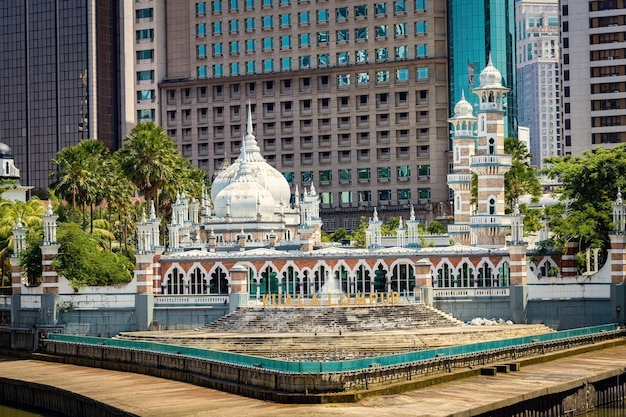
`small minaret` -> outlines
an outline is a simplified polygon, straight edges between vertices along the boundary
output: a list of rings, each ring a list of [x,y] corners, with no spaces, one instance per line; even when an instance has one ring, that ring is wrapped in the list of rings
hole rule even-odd
[[[383,223],[378,217],[377,209],[375,207],[372,219],[370,221],[366,230],[366,248],[379,248],[382,244],[382,237],[381,228]]]
[[[420,243],[419,226],[420,222],[415,218],[415,212],[413,204],[411,204],[410,213],[410,219],[406,222],[407,230],[407,247],[421,247]]]
[[[506,243],[506,237],[509,233],[510,219],[505,213],[504,177],[512,165],[511,155],[504,154],[504,96],[510,90],[501,84],[502,75],[493,65],[489,56],[488,64],[480,75],[480,85],[472,91],[479,97],[478,126],[478,139],[477,154],[470,157],[470,169],[478,176],[478,202],[476,214],[470,216],[470,226],[476,237],[476,246],[488,248],[497,248],[504,247]]]
[[[22,280],[23,282],[22,271],[20,265],[20,253],[25,247],[25,239],[28,228],[24,227],[21,222],[21,218],[18,218],[17,224],[12,230],[14,242],[13,253],[10,258],[11,270],[12,294],[17,295],[21,294]]]
[[[447,120],[453,127],[452,139],[453,145],[453,162],[454,172],[447,175],[447,183],[454,192],[454,224],[448,226],[448,233],[458,244],[471,245],[470,227],[471,195],[471,183],[470,158],[474,155],[476,140],[474,130],[477,118],[473,116],[473,107],[466,99],[463,91],[461,100],[455,105],[454,116]]]
[[[406,230],[405,230],[402,218],[401,216],[399,219],[399,225],[397,229],[396,230],[396,236],[397,240],[396,245],[398,247],[404,247],[406,244]]]
[[[48,207],[47,211],[43,217],[44,235],[43,242],[40,246],[42,254],[42,270],[43,290],[44,294],[59,294],[58,279],[58,274],[52,263],[57,255],[60,246],[56,240],[57,222],[58,216],[53,214],[51,201],[48,201]]]

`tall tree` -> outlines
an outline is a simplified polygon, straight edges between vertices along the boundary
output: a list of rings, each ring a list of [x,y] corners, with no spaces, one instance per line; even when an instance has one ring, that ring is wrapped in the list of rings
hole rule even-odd
[[[142,122],[133,127],[125,139],[123,148],[116,152],[121,170],[124,174],[137,188],[147,201],[156,201],[158,206],[161,192],[167,184],[178,182],[176,163],[180,161],[177,148],[172,140],[161,127],[152,122]]]
[[[615,199],[619,187],[623,189],[626,184],[626,145],[622,144],[610,149],[598,148],[593,151],[585,151],[577,156],[553,157],[547,158],[545,162],[551,166],[544,171],[549,177],[558,179],[561,185],[555,192],[561,201],[560,205],[548,209],[551,230],[555,235],[557,246],[562,246],[568,241],[577,240],[581,251],[589,247],[605,248],[608,244],[608,234],[612,227],[612,217],[611,204]]]
[[[519,202],[520,197],[524,195],[530,195],[532,203],[538,203],[542,193],[542,188],[538,178],[538,174],[537,169],[529,164],[532,157],[525,144],[518,140],[517,138],[507,137],[504,142],[504,151],[512,156],[512,167],[505,175],[505,202],[508,208],[512,210],[515,204]]]
[[[52,162],[56,168],[56,172],[52,174],[57,179],[49,186],[61,198],[70,199],[74,214],[78,207],[82,209],[84,226],[86,222],[85,206],[89,206],[91,214],[94,206],[103,200],[105,191],[104,180],[107,176],[107,162],[110,156],[108,150],[102,143],[95,139],[87,139],[74,146],[65,148],[58,152],[56,157]]]

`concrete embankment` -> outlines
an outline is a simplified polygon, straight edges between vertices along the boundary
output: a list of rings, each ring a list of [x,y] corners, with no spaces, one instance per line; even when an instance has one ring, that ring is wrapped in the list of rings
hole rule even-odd
[[[305,405],[284,405],[255,400],[175,381],[171,381],[144,375],[33,360],[10,359],[0,362],[0,378],[25,382],[24,387],[53,387],[35,394],[44,398],[64,392],[73,392],[75,398],[87,398],[96,403],[106,404],[121,413],[107,415],[168,416],[223,416],[244,415],[248,417],[308,415],[323,416],[377,416],[381,415],[400,416],[515,416],[532,409],[535,416],[562,415],[576,408],[580,410],[593,406],[600,401],[609,401],[623,395],[626,363],[626,346],[622,338],[566,351],[543,355],[519,361],[519,371],[496,372],[494,376],[475,375],[455,380],[434,380],[429,383],[436,384],[398,394],[389,391],[387,395],[371,396],[356,403]],[[91,413],[76,413],[73,408],[67,415],[106,415]]]

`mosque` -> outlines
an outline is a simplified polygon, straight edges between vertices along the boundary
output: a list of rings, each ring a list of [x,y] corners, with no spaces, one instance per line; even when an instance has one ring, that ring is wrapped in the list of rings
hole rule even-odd
[[[74,291],[65,278],[57,275],[51,264],[57,252],[56,217],[50,209],[44,217],[43,285],[28,288],[19,269],[19,259],[13,258],[13,296],[7,303],[13,326],[60,326],[65,332],[90,335],[114,335],[121,331],[194,328],[245,306],[265,306],[269,308],[304,308],[311,305],[426,303],[464,320],[476,317],[499,317],[519,323],[542,322],[562,328],[611,322],[616,306],[621,306],[626,299],[622,283],[625,273],[612,271],[612,264],[626,266],[624,251],[612,251],[611,258],[600,270],[596,252],[588,263],[595,266],[584,275],[578,274],[574,255],[529,254],[523,233],[523,216],[516,207],[507,215],[504,204],[504,175],[512,166],[511,156],[504,153],[504,102],[508,88],[502,85],[502,76],[490,60],[479,76],[480,85],[471,92],[479,96],[478,116],[464,96],[456,105],[451,118],[454,172],[446,178],[454,193],[454,223],[448,227],[448,234],[431,236],[422,234],[412,210],[409,219],[401,220],[394,237],[382,236],[382,223],[375,208],[368,222],[365,248],[321,243],[320,201],[314,186],[295,192],[295,200],[284,176],[264,160],[253,132],[252,118],[248,108],[247,130],[238,159],[215,176],[210,193],[204,192],[199,200],[180,194],[173,205],[167,246],[162,245],[159,222],[153,205],[137,224],[136,274],[132,282],[124,287],[91,288]],[[471,203],[471,177],[474,172],[479,180],[477,205]],[[611,242],[626,247],[623,221]],[[13,229],[15,246],[23,245],[25,232],[18,227]],[[626,213],[620,197],[614,205],[618,217]],[[576,313],[568,317],[558,313],[565,307]]]

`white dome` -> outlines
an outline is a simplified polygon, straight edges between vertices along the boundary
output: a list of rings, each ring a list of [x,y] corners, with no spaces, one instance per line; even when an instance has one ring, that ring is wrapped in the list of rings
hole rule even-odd
[[[219,193],[236,180],[242,160],[246,162],[247,168],[247,175],[249,179],[255,182],[265,189],[268,190],[274,201],[275,207],[275,211],[279,211],[280,203],[286,204],[289,202],[291,194],[290,186],[284,176],[277,170],[266,162],[261,153],[255,137],[252,133],[252,124],[250,110],[248,112],[247,134],[244,139],[239,157],[235,162],[219,173],[212,183],[211,190],[211,196],[215,206],[217,209],[217,204],[216,200]]]
[[[462,92],[462,97],[457,103],[455,106],[454,111],[454,117],[459,118],[465,117],[468,116],[472,116],[473,112],[473,108],[471,104],[465,99],[464,92]]]
[[[502,76],[499,70],[493,65],[492,60],[490,55],[487,66],[481,71],[479,79],[480,81],[480,86],[483,87],[495,85],[501,86]]]
[[[269,191],[265,189],[253,181],[237,181],[230,184],[217,195],[214,201],[215,211],[215,215],[219,217],[226,217],[229,213],[232,218],[246,219],[255,218],[259,212],[265,218],[271,218],[274,213],[274,200]]]

